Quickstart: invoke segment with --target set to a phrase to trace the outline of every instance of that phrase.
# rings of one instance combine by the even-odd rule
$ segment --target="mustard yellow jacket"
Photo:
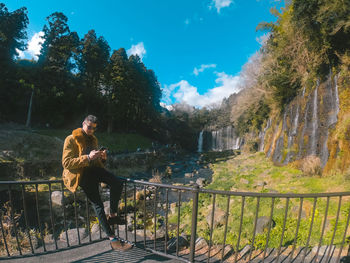
[[[82,128],[77,129],[73,130],[72,134],[68,136],[65,140],[64,144],[62,157],[63,175],[63,181],[65,185],[71,192],[75,192],[80,182],[83,170],[83,168],[91,165],[96,166],[103,167],[103,164],[101,160],[94,160],[92,165],[90,162],[87,154],[82,154],[85,152],[87,145],[85,137]],[[92,135],[93,139],[92,144],[92,149],[98,149],[98,141],[96,137]]]

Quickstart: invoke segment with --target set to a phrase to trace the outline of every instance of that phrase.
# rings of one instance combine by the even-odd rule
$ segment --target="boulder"
[[[185,178],[192,178],[193,177],[193,173],[186,173],[184,174]]]
[[[93,224],[93,226],[91,228],[91,234],[95,233],[99,233],[100,229],[99,224],[95,224],[97,223]],[[101,230],[102,232],[102,229]]]
[[[54,191],[51,193],[51,197],[52,203],[53,205],[62,206],[63,204],[63,196],[61,191]]]
[[[177,237],[174,237],[170,239],[167,244],[167,251],[171,253],[176,251],[177,241]],[[179,238],[178,242],[179,250],[181,250],[188,247],[189,245],[189,243],[187,239],[184,235],[180,235]]]
[[[268,229],[270,221],[270,218],[266,216],[262,216],[257,219],[256,234],[260,234],[264,232],[267,228]],[[273,228],[276,224],[273,219],[272,221],[272,226]]]
[[[291,211],[294,216],[298,217],[300,207],[298,205],[293,207],[292,207]],[[302,209],[301,214],[301,219],[305,219],[306,217],[306,213],[304,209]]]
[[[245,179],[246,178],[241,178],[240,181],[240,183],[245,184],[249,184],[249,180]]]
[[[223,225],[225,221],[226,212],[221,209],[217,207],[215,209],[214,215],[213,226],[214,228],[220,225]],[[212,210],[212,206],[210,206],[208,210],[208,214],[206,218],[208,225],[211,226],[212,216],[211,218]]]
[[[201,177],[196,180],[196,184],[200,186],[198,187],[202,187],[201,188],[205,186],[207,183],[206,179],[205,179]]]
[[[78,228],[78,230],[75,228],[67,230],[69,242],[71,244],[78,243],[78,232],[79,231],[80,240],[85,239],[83,238],[87,237],[87,232],[85,228]],[[66,236],[66,232],[64,230],[60,235],[59,237],[61,241],[66,242],[67,242]]]

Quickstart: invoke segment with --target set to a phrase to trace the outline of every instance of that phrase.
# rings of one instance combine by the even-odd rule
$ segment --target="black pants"
[[[102,228],[108,236],[114,236],[114,234],[107,222],[106,216],[104,211],[104,207],[100,196],[99,189],[99,184],[102,182],[107,184],[110,188],[110,209],[111,213],[116,213],[118,210],[118,205],[121,195],[123,187],[122,181],[116,177],[110,172],[103,168],[99,167],[88,167],[84,169],[80,183],[80,185],[87,196],[87,197],[92,204],[94,210],[97,216]]]

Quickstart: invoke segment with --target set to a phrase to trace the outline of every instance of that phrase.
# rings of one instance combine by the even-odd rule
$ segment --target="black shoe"
[[[117,224],[118,225],[122,225],[126,224],[126,220],[125,219],[118,216],[107,216],[107,221],[109,225],[113,225]]]

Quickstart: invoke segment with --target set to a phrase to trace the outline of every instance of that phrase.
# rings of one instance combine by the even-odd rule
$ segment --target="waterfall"
[[[295,117],[293,122],[293,126],[291,135],[293,136],[297,135],[297,131],[299,118],[299,101],[297,104],[297,108]]]
[[[233,150],[238,150],[240,147],[240,139],[238,136],[235,141],[235,145],[233,146]]]
[[[339,112],[339,104],[340,106],[339,100],[338,85],[338,75],[336,75],[335,78],[335,100],[336,112],[337,116]]]
[[[304,114],[304,124],[300,138],[298,153],[298,160],[301,156],[303,151],[304,145],[304,136],[306,131],[307,125],[307,119],[309,107],[309,103],[308,103],[310,95],[309,94],[306,104],[306,106]]]
[[[212,133],[212,142],[211,149],[214,150],[216,149],[216,131],[212,131],[211,135]]]
[[[198,148],[197,152],[201,153],[203,150],[203,130],[199,133],[198,144]]]
[[[304,97],[305,93],[305,87],[304,85],[302,93],[302,97]]]
[[[232,150],[239,149],[240,145],[240,141],[238,137],[236,135],[233,127],[231,126],[225,126],[227,127],[219,128],[221,129],[211,131],[211,146],[208,148],[213,151],[217,151]]]
[[[311,155],[316,155],[317,149],[317,139],[316,135],[318,127],[318,118],[317,99],[317,92],[319,84],[319,82],[317,82],[317,85],[314,94],[313,106],[312,125],[311,142],[310,151]]]

